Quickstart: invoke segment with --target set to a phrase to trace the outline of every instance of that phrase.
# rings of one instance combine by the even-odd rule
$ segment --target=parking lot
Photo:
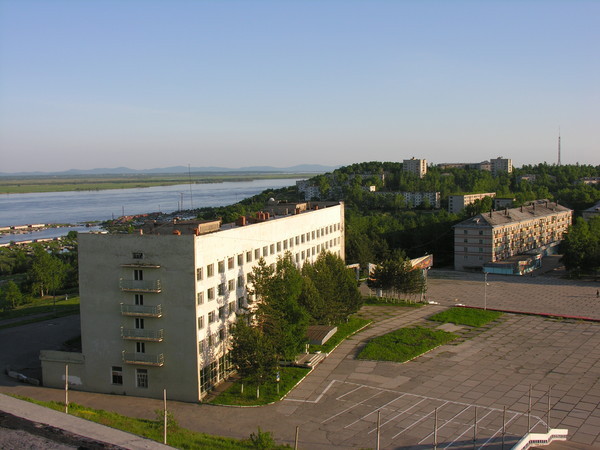
[[[505,314],[496,325],[457,343],[442,346],[405,364],[356,360],[354,356],[367,339],[398,328],[415,324],[455,303],[483,305],[483,282],[477,274],[438,273],[430,277],[429,299],[441,304],[415,309],[401,309],[390,307],[366,307],[362,312],[377,320],[374,325],[344,342],[280,403],[260,408],[233,408],[170,402],[169,407],[180,424],[186,428],[218,435],[246,438],[259,427],[271,431],[279,442],[293,444],[297,426],[299,430],[300,448],[375,448],[378,415],[380,419],[380,442],[382,448],[417,449],[431,448],[435,437],[439,448],[473,448],[474,435],[476,448],[501,448],[503,433],[506,445],[512,443],[526,431],[528,421],[533,431],[545,431],[548,420],[552,428],[567,428],[572,442],[600,445],[600,323],[588,320],[562,319],[524,314]],[[595,296],[597,284],[542,277],[529,278],[489,277],[487,291],[490,307],[524,312],[600,318],[599,303]],[[72,401],[133,416],[152,418],[161,400],[95,394],[71,391]],[[62,393],[56,390],[19,385],[4,386],[0,390],[44,399],[61,400]],[[528,420],[529,392],[531,386],[532,410]],[[552,410],[548,419],[548,391]],[[434,435],[436,415],[438,432]],[[475,413],[478,427],[474,431]]]

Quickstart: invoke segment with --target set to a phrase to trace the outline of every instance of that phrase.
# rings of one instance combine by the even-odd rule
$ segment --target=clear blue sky
[[[556,163],[558,131],[561,127],[563,163],[600,164],[600,2],[571,0],[455,1],[446,0],[382,1],[321,1],[84,0],[0,0],[0,172],[43,171],[125,166],[140,169],[177,165],[238,167],[250,165],[288,166],[303,163],[334,165],[373,160],[397,161],[414,156],[433,162],[474,162],[499,156],[510,157],[517,166],[544,161]]]

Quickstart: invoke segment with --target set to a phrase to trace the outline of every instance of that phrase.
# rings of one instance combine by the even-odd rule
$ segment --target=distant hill
[[[71,169],[66,171],[56,172],[26,172],[12,173],[0,172],[0,176],[68,176],[91,175],[116,175],[123,174],[127,175],[136,174],[171,174],[188,173],[188,170],[194,173],[319,173],[330,172],[340,166],[327,166],[315,164],[303,164],[281,168],[269,166],[253,166],[234,169],[230,168],[209,166],[205,167],[199,167],[175,166],[162,168],[146,169],[138,170],[125,167],[88,169],[88,170]]]

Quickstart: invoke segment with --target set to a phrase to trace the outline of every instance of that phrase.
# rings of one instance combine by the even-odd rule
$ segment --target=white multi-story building
[[[439,209],[441,204],[440,192],[410,192],[404,191],[400,193],[404,198],[408,207],[412,207],[412,208],[420,206],[427,201],[432,208]]]
[[[479,193],[475,194],[450,195],[448,199],[448,212],[455,214],[461,211],[467,206],[475,202],[475,201],[484,199],[486,197],[495,197],[497,193]]]
[[[427,171],[427,159],[416,159],[413,157],[407,160],[403,160],[403,164],[402,168],[404,172],[412,173],[422,178],[426,175]]]
[[[304,203],[283,205],[270,203],[271,212],[260,213],[254,218],[241,217],[235,224],[223,224],[219,221],[150,224],[134,234],[79,234],[79,276],[80,280],[82,353],[45,351],[41,354],[44,385],[61,388],[64,384],[64,366],[69,363],[69,380],[72,387],[88,391],[160,398],[165,387],[171,399],[197,402],[231,370],[228,339],[230,326],[239,312],[244,312],[253,300],[248,294],[246,284],[253,267],[262,257],[269,265],[289,251],[298,267],[309,261],[314,261],[321,252],[329,251],[344,258],[344,203]]]
[[[492,175],[496,175],[502,172],[511,173],[513,170],[512,159],[504,158],[500,157],[490,160],[491,166]]]

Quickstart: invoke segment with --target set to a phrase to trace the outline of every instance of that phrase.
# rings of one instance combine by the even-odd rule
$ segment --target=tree
[[[283,257],[279,258],[275,266],[267,266],[262,257],[249,276],[250,288],[249,293],[256,296],[257,304],[254,314],[254,323],[272,343],[278,358],[283,359],[293,359],[302,350],[306,340],[306,330],[308,323],[308,315],[305,310],[298,302],[303,287],[302,275],[293,263],[291,253],[287,252]]]
[[[30,278],[33,284],[33,292],[39,292],[41,298],[45,293],[54,292],[61,287],[65,279],[67,272],[67,266],[57,257],[48,253],[42,246],[36,246],[34,250],[33,262],[29,272]]]
[[[374,269],[368,281],[369,287],[386,291],[392,291],[394,297],[399,293],[415,295],[426,292],[426,285],[425,280],[421,271],[413,268],[409,259],[400,257],[395,257],[384,261]]]
[[[329,252],[325,252],[320,254],[313,264],[307,263],[303,266],[302,273],[305,278],[304,288],[299,302],[308,310],[314,322],[321,324],[332,324],[339,323],[358,310],[363,303],[353,271],[349,270],[338,256]]]
[[[579,217],[569,229],[561,245],[561,249],[563,253],[562,261],[567,269],[576,273],[585,272],[592,273],[600,269],[600,218],[593,218],[588,222]]]
[[[0,290],[0,304],[3,309],[13,309],[20,305],[23,300],[23,296],[18,285],[14,281],[10,280],[4,284]]]
[[[272,343],[264,333],[259,328],[248,323],[248,317],[239,315],[233,329],[233,335],[231,355],[233,364],[237,367],[238,372],[243,379],[260,385],[266,380],[273,377],[275,373],[277,365],[277,360],[275,356],[275,350]]]

